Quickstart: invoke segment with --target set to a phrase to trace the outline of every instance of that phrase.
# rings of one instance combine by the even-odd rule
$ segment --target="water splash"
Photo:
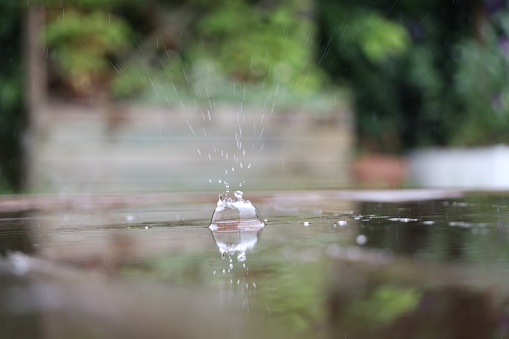
[[[220,194],[209,228],[218,247],[221,254],[222,258],[231,257],[237,255],[237,260],[241,262],[246,261],[246,251],[253,248],[257,242],[265,225],[261,218],[260,214],[256,207],[252,205],[249,200],[243,200],[243,191],[235,191],[234,198],[224,197]]]

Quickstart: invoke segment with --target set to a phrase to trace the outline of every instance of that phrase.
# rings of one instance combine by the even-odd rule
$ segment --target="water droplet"
[[[367,237],[365,235],[361,234],[356,237],[356,243],[360,245],[364,245],[367,241]]]
[[[240,202],[243,201],[243,192],[239,190],[235,191],[234,195],[238,202],[239,200]]]

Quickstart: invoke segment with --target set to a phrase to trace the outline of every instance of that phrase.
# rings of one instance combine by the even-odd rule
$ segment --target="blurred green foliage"
[[[369,293],[365,298],[352,305],[347,316],[355,318],[358,322],[372,326],[380,326],[389,324],[404,315],[413,311],[419,304],[422,294],[417,288],[409,287],[401,287],[388,284],[382,284]]]
[[[321,64],[337,82],[353,88],[360,146],[369,150],[392,152],[403,151],[411,147],[433,145],[465,145],[470,146],[505,142],[509,142],[507,104],[507,51],[506,42],[508,33],[506,29],[509,10],[505,2],[476,0],[468,2],[418,1],[409,2],[348,0],[339,3],[332,0],[318,1],[323,58]],[[367,49],[373,39],[378,45],[372,49]]]
[[[103,12],[95,12],[84,14],[69,9],[66,14],[59,19],[51,22],[46,26],[45,35],[45,41],[56,55],[67,77],[77,84],[88,84],[92,82],[94,76],[98,76],[108,69],[109,64],[107,56],[129,45],[129,26],[119,19],[109,16]]]
[[[18,2],[14,0],[0,1],[0,62],[2,66],[0,70],[0,192],[13,192],[21,188],[24,179],[22,141],[26,119],[26,115],[23,92],[24,88],[24,79],[22,45],[22,10],[18,6]]]
[[[455,75],[456,92],[462,105],[463,114],[457,124],[457,131],[454,135],[454,143],[470,145],[499,143],[508,142],[509,138],[509,26],[509,10],[496,15],[492,24],[484,23],[481,28],[482,40],[464,40],[458,47],[458,71]],[[496,29],[503,34],[497,34]]]
[[[313,62],[313,44],[312,37],[314,25],[310,18],[304,15],[298,16],[299,11],[305,13],[309,12],[310,8],[298,8],[301,2],[289,1],[279,3],[270,9],[262,8],[243,1],[229,1],[223,0],[208,8],[197,25],[197,34],[204,43],[196,44],[192,47],[192,54],[195,59],[201,59],[210,60],[219,66],[219,72],[224,72],[237,81],[252,83],[257,83],[265,82],[268,86],[280,84],[297,91],[305,93],[321,89],[323,85],[323,75]]]
[[[216,0],[212,1],[115,1],[106,6],[100,1],[73,1],[59,7],[58,1],[44,0],[52,10],[45,31],[45,42],[49,47],[54,61],[59,67],[57,72],[59,79],[74,89],[81,87],[85,97],[94,87],[106,83],[114,97],[142,99],[180,105],[179,101],[228,101],[285,103],[297,106],[296,100],[302,103],[306,99],[330,107],[334,100],[327,90],[327,75],[314,63],[315,43],[315,23],[310,1],[293,0],[278,2]],[[122,7],[121,3],[130,3],[131,9]],[[130,50],[122,54],[121,49]]]
[[[56,9],[52,6],[48,11],[50,18],[42,35],[45,44],[51,50],[51,57],[57,65],[63,82],[70,87],[72,92],[78,97],[86,97],[98,89],[107,91],[107,85],[115,75],[113,64],[115,57],[117,57],[131,45],[132,35],[130,25],[122,18],[103,10],[105,6],[104,2],[98,1],[76,1],[73,5]],[[110,7],[116,2],[109,2]],[[46,1],[48,6],[53,3]]]
[[[353,0],[336,1],[289,0],[285,1],[221,0],[154,0],[74,1],[38,0],[48,6],[50,13],[46,30],[46,43],[57,66],[54,72],[59,80],[86,96],[98,88],[116,98],[142,100],[180,105],[190,102],[239,102],[308,110],[314,112],[333,109],[338,100],[344,104],[351,100],[350,89],[353,94],[360,147],[375,151],[400,152],[412,147],[432,145],[474,145],[507,142],[509,122],[507,104],[507,27],[508,5],[502,2],[478,0],[449,3],[437,0],[408,2]]]

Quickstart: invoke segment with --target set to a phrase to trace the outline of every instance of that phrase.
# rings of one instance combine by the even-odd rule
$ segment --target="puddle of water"
[[[206,291],[220,298],[222,305],[235,305],[252,319],[283,328],[288,336],[315,338],[330,337],[366,338],[377,337],[406,338],[410,337],[431,338],[439,337],[484,338],[509,336],[507,304],[509,295],[505,287],[509,281],[509,251],[507,246],[509,226],[509,199],[504,196],[471,196],[463,198],[391,203],[336,200],[294,201],[292,206],[280,207],[260,199],[256,209],[242,199],[219,201],[217,205],[190,202],[177,205],[81,212],[40,212],[34,217],[17,216],[10,227],[1,227],[0,247],[4,256],[10,250],[32,253],[58,264],[65,263],[114,275],[128,280],[157,282],[170,289],[177,286]],[[0,295],[11,295],[10,288],[1,285]],[[42,307],[36,315],[46,313]],[[13,312],[4,310],[4,316]]]

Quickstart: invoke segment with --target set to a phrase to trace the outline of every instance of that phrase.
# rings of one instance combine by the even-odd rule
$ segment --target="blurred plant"
[[[313,46],[312,37],[314,25],[310,17],[310,9],[302,6],[302,1],[289,1],[272,4],[272,8],[264,8],[260,4],[256,5],[251,4],[246,1],[228,1],[222,0],[209,7],[196,28],[200,43],[193,45],[191,53],[195,59],[207,58],[213,62],[233,80],[249,83],[266,82],[270,86],[280,84],[297,91],[315,91],[323,86],[323,73],[313,65]]]
[[[76,97],[81,98],[88,97],[98,90],[109,91],[109,83],[119,74],[113,66],[115,58],[128,48],[132,40],[132,32],[128,23],[123,18],[102,10],[105,6],[103,1],[73,1],[75,2],[60,9],[53,8],[49,10],[50,16],[43,35],[44,41],[50,50],[50,55],[58,66],[58,70],[62,80],[69,86]]]
[[[502,142],[506,141],[509,119],[506,112],[507,84],[507,6],[506,2],[477,0],[450,5],[438,0],[410,2],[347,0],[340,5],[331,0],[319,1],[323,56],[321,64],[338,82],[350,86],[354,91],[358,133],[361,147],[373,151],[400,152],[412,147],[451,144],[474,145]],[[370,50],[371,41],[377,41],[380,45]]]
[[[339,100],[346,101],[349,95],[328,85],[328,76],[316,64],[314,37],[316,28],[311,0],[294,0],[280,1],[216,0],[212,1],[192,0],[179,1],[171,0],[116,0],[109,2],[94,0],[70,0],[63,6],[58,0],[38,0],[49,8],[49,18],[45,32],[47,45],[61,83],[66,83],[78,97],[89,97],[92,92],[110,87],[112,96],[116,98],[156,101],[180,106],[182,101],[224,102],[239,101],[267,105],[278,104],[295,107],[311,101],[313,108],[326,107],[329,111]],[[364,47],[376,58],[381,53],[375,39]]]
[[[398,83],[397,78],[401,76],[400,71],[400,65],[403,59],[409,52],[411,45],[410,36],[403,25],[382,15],[373,5],[359,1],[347,1],[340,4],[333,1],[319,2],[319,13],[321,29],[321,42],[322,54],[320,58],[320,65],[330,73],[337,83],[352,88],[354,92],[357,118],[357,129],[362,141],[369,144],[368,148],[398,148],[397,136],[401,133],[400,128],[403,124],[401,109],[398,105]]]
[[[485,21],[481,28],[481,40],[466,39],[458,45],[458,70],[455,76],[456,92],[461,103],[462,113],[454,126],[453,143],[467,146],[509,142],[509,14],[509,10],[498,12],[491,22]]]
[[[0,1],[0,61],[3,66],[0,71],[0,193],[19,191],[22,187],[24,178],[23,161],[22,140],[26,119],[26,114],[24,102],[24,79],[21,35],[22,31],[22,11],[17,1],[13,0]]]
[[[327,89],[327,75],[316,65],[314,40],[315,28],[310,1],[265,2],[240,0],[236,1],[218,0],[211,2],[194,0],[177,3],[158,4],[159,15],[155,17],[159,31],[146,39],[152,43],[143,47],[143,54],[128,63],[123,70],[124,76],[116,79],[113,86],[116,94],[123,98],[142,93],[142,98],[179,105],[179,100],[232,102],[239,101],[260,104],[298,105],[307,100],[319,105],[333,106],[334,97]],[[185,35],[185,39],[168,38],[172,30]],[[343,98],[343,93],[335,99]],[[325,105],[325,97],[330,98]],[[173,43],[155,43],[169,41]]]

